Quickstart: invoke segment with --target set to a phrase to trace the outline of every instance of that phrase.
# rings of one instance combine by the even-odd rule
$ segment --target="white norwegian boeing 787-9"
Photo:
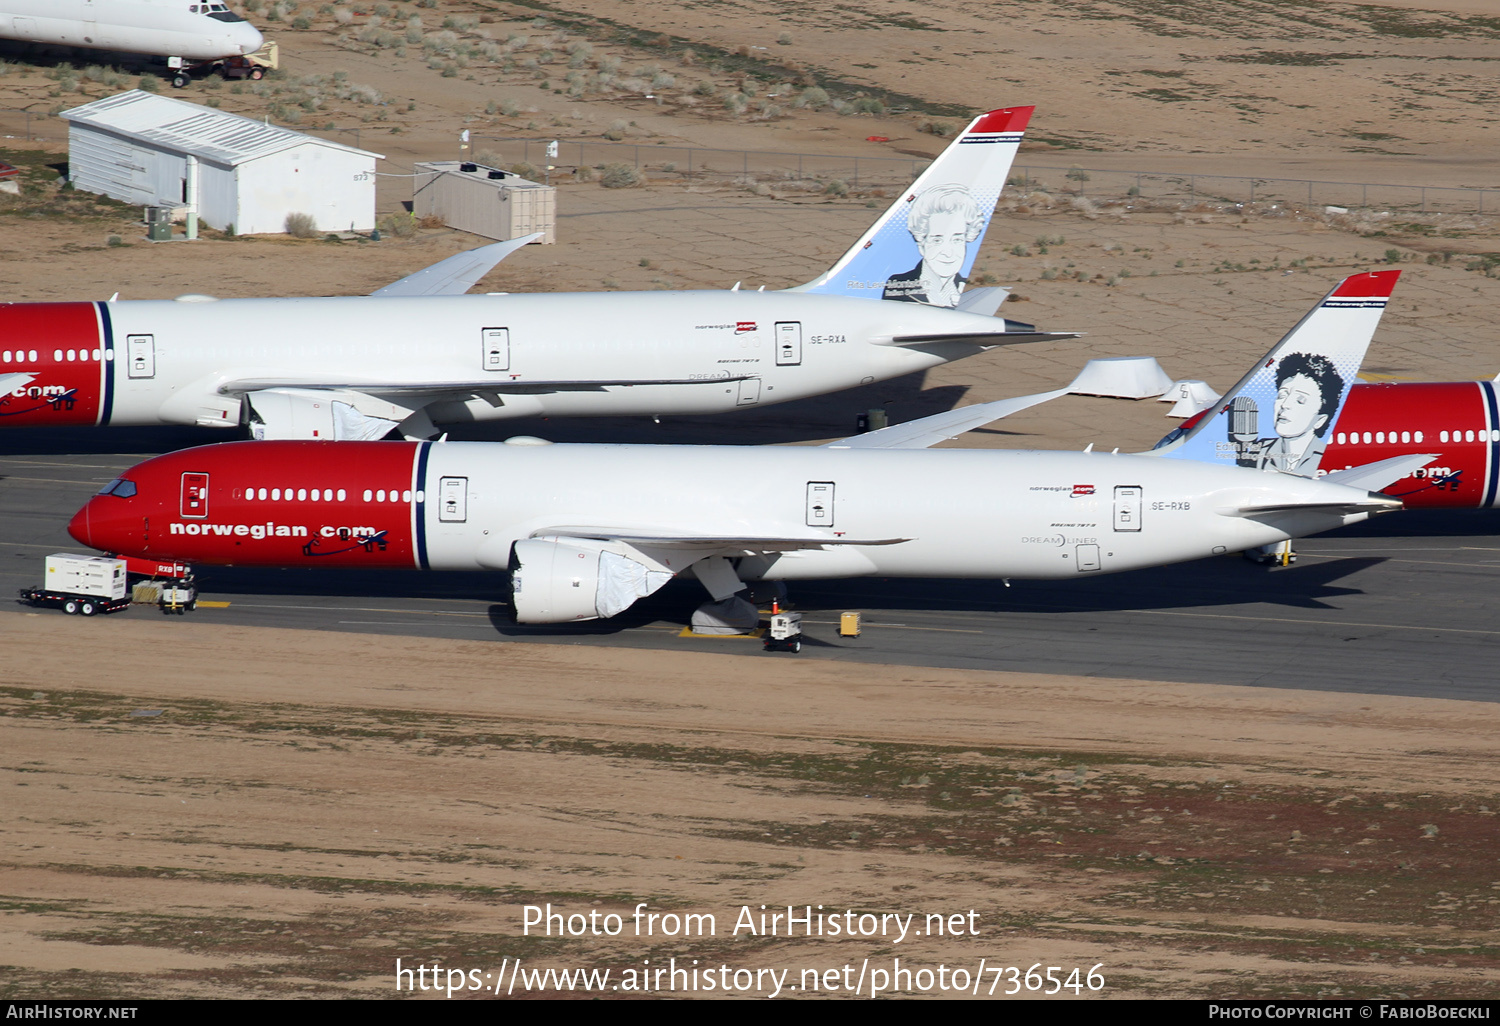
[[[919,371],[1002,344],[1061,337],[993,317],[1007,291],[963,288],[1033,107],[992,111],[977,118],[836,264],[813,283],[782,291],[708,291],[490,295],[463,295],[498,260],[529,240],[511,240],[450,258],[366,297],[226,299],[186,295],[175,300],[11,304],[0,306],[0,425],[250,425],[257,440],[375,440],[396,429],[410,439],[434,437],[442,424],[524,417],[703,414],[794,400]]]
[[[967,407],[819,447],[445,443],[228,443],[180,451],[145,461],[110,483],[73,518],[68,531],[84,545],[154,561],[232,565],[511,570],[517,619],[535,624],[611,617],[689,569],[715,600],[728,600],[751,582],[867,576],[1066,578],[1161,565],[1264,545],[1349,524],[1402,505],[1399,499],[1373,492],[1432,458],[1409,456],[1315,478],[1319,446],[1309,442],[1295,471],[1274,460],[1245,466],[1233,443],[1252,397],[1278,408],[1277,423],[1306,422],[1310,436],[1336,418],[1400,271],[1380,271],[1347,278],[1261,360],[1237,390],[1176,447],[1144,454],[922,449],[959,432],[1054,397],[1063,391]]]

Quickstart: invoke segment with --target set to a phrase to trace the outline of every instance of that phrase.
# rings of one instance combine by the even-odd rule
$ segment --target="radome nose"
[[[94,502],[91,498],[74,516],[69,522],[67,530],[71,537],[88,547],[94,547],[91,540],[90,521],[90,508]]]
[[[253,53],[260,49],[264,41],[262,33],[252,25],[246,23],[238,27],[238,33],[240,37],[239,46],[242,54],[248,54]]]

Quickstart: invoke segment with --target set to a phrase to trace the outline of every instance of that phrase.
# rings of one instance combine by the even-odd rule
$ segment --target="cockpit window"
[[[227,23],[233,23],[244,22],[245,20],[242,16],[226,9],[216,9],[210,12],[206,6],[203,11],[212,19]]]
[[[106,495],[114,495],[118,497],[127,498],[135,496],[137,492],[137,487],[134,481],[122,478],[117,478],[103,487],[97,494],[101,496]]]

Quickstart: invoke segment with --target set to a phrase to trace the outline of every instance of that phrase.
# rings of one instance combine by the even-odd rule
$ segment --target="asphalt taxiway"
[[[200,592],[211,603],[192,614],[199,622],[443,638],[731,652],[775,659],[835,659],[862,662],[1499,701],[1500,616],[1500,511],[1407,511],[1298,543],[1297,565],[1269,570],[1232,556],[1124,574],[1048,582],[917,579],[864,579],[793,583],[790,597],[806,619],[802,654],[764,653],[756,639],[683,637],[685,623],[703,594],[694,582],[676,582],[611,621],[559,626],[516,625],[508,620],[504,574],[199,568]],[[45,434],[24,429],[0,434],[0,587],[6,596],[40,582],[44,555],[81,548],[64,531],[68,519],[98,487],[149,455],[226,438],[216,432],[162,429],[99,431],[72,429]],[[839,613],[860,611],[865,628],[857,640],[838,637]],[[135,607],[120,616],[159,617],[150,607]],[[0,610],[17,616],[30,610],[7,600]],[[93,623],[80,618],[76,629],[86,633]]]

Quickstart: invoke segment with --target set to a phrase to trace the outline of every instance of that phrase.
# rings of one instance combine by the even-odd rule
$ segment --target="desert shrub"
[[[800,94],[795,102],[799,106],[806,106],[817,109],[829,104],[829,94],[822,88],[814,86],[806,89]]]
[[[415,234],[416,225],[414,220],[410,214],[403,212],[394,212],[379,219],[376,226],[385,234],[397,237],[409,237]]]
[[[291,212],[286,215],[284,227],[286,233],[296,238],[317,238],[319,234],[315,221],[312,215],[300,212]]]
[[[849,194],[849,187],[847,183],[842,180],[836,179],[827,183],[823,190],[826,195],[843,198]]]
[[[606,188],[622,188],[635,187],[642,184],[643,179],[639,171],[631,165],[617,162],[604,165],[601,170],[600,179],[601,185]]]

